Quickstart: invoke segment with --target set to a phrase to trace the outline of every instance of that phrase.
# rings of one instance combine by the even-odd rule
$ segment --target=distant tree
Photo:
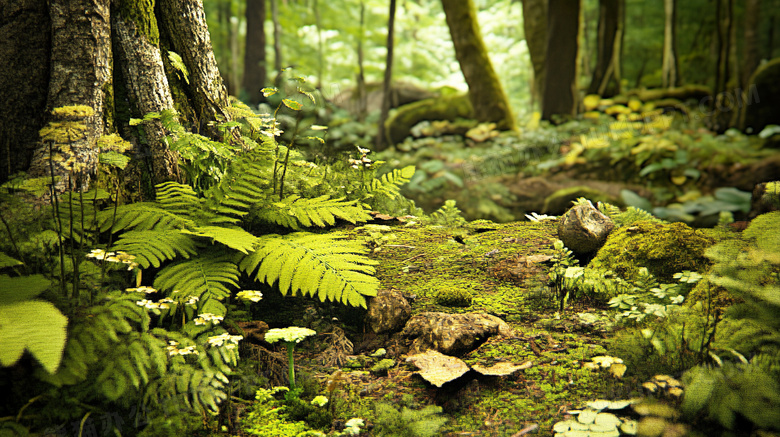
[[[750,78],[760,64],[759,45],[759,36],[761,0],[746,0],[744,19],[744,45],[743,50],[744,58],[742,63],[741,84],[742,91],[748,88]]]
[[[532,96],[531,105],[533,106],[535,100],[540,100],[544,89],[544,82],[545,76],[544,72],[546,47],[547,17],[547,0],[522,0],[523,18],[523,22],[525,38],[533,68],[533,73]]]
[[[261,90],[265,85],[267,80],[266,57],[266,37],[265,32],[266,8],[266,4],[265,0],[247,0],[245,13],[246,19],[246,38],[244,62],[243,90],[247,93],[248,102],[251,104],[257,104],[264,100]]]
[[[477,120],[484,122],[493,122],[501,129],[512,129],[516,126],[508,100],[497,75],[494,70],[480,32],[476,11],[473,0],[442,0],[443,7],[458,61],[462,72],[469,88],[469,97]]]
[[[607,96],[612,96],[621,93],[621,57],[625,15],[625,0],[599,0],[599,15],[597,41],[597,59],[591,82],[587,90],[588,94],[597,94]]]
[[[674,87],[679,84],[678,64],[677,60],[676,37],[676,0],[664,0],[665,23],[664,28],[664,38],[662,68],[662,86],[665,88]]]
[[[97,139],[107,133],[117,133],[134,144],[134,150],[146,176],[141,179],[153,183],[180,179],[176,156],[168,147],[164,139],[168,133],[160,123],[145,123],[141,126],[129,126],[129,118],[175,108],[179,111],[181,123],[206,135],[217,137],[219,132],[210,122],[231,119],[226,110],[227,94],[215,60],[201,0],[157,0],[157,6],[153,0],[127,1],[94,0],[30,0],[16,3],[12,14],[6,8],[0,41],[0,136],[3,140],[2,178],[7,179],[9,173],[28,169],[31,175],[48,176],[51,170],[48,158],[51,142],[40,142],[37,131],[49,122],[77,121],[87,128],[83,131],[73,131],[57,142],[63,161],[53,163],[54,173],[66,182],[76,164],[85,176],[94,171],[97,164]],[[58,115],[52,114],[52,109],[72,105],[87,105],[91,111],[71,111]],[[88,177],[80,184],[87,185]]]
[[[554,115],[573,115],[576,111],[578,102],[577,93],[577,70],[578,40],[580,16],[580,0],[548,0],[547,27],[547,46],[545,62],[545,70],[544,91],[542,97],[542,119],[551,120]]]
[[[274,67],[276,74],[275,84],[278,86],[278,81],[281,76],[283,65],[281,37],[282,31],[281,24],[279,20],[278,3],[279,0],[270,0],[273,27],[274,45]]]
[[[733,113],[732,102],[728,100],[732,96],[726,91],[730,79],[732,67],[732,42],[734,30],[734,0],[716,0],[715,13],[716,17],[715,36],[717,52],[715,78],[715,84],[713,90],[714,97],[711,101],[711,114],[709,126],[713,131],[724,132],[729,126]]]
[[[379,150],[383,149],[386,143],[385,123],[388,117],[391,104],[391,92],[392,70],[393,59],[394,37],[394,29],[396,6],[396,0],[390,0],[389,9],[387,30],[386,49],[386,65],[384,75],[382,104],[379,122],[378,123],[378,132],[376,140],[376,148]]]

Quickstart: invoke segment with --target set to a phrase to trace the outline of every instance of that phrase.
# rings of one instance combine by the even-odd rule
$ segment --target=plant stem
[[[288,376],[290,388],[293,389],[295,388],[294,360],[293,353],[295,342],[286,342],[287,349],[288,355]]]
[[[49,163],[52,183],[50,189],[51,189],[53,212],[55,222],[57,225],[57,231],[59,243],[58,248],[59,248],[60,268],[60,286],[62,295],[67,297],[67,292],[65,282],[65,277],[64,254],[62,238],[62,225],[59,212],[59,205],[56,192],[56,186],[53,162],[53,144],[50,140],[49,145],[49,152],[50,156]]]
[[[302,113],[298,111],[298,117],[297,117],[292,139],[288,147],[284,162],[282,174],[280,180],[279,200],[282,201],[284,192],[284,182],[288,165],[290,153],[294,146],[297,135],[300,122],[302,118]]]

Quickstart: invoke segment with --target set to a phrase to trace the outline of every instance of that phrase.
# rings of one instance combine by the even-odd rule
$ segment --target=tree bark
[[[281,45],[281,37],[282,31],[278,13],[278,0],[270,0],[271,4],[271,10],[273,27],[274,45],[274,68],[276,71],[276,83],[281,76],[281,72],[283,64]]]
[[[613,96],[620,93],[620,54],[622,42],[625,0],[599,0],[599,16],[597,36],[597,59],[591,82],[587,90],[588,94],[597,94],[605,96]]]
[[[671,88],[679,85],[678,66],[676,51],[676,0],[664,0],[665,19],[663,52],[662,69],[662,86],[665,88]]]
[[[378,131],[376,141],[376,150],[382,150],[387,143],[386,134],[385,123],[388,117],[389,111],[391,104],[391,90],[394,41],[394,29],[396,6],[396,0],[390,0],[389,9],[387,38],[386,43],[387,50],[386,61],[386,66],[384,74],[382,107],[378,124]]]
[[[247,24],[244,65],[244,69],[243,88],[247,94],[249,103],[253,105],[260,104],[264,99],[261,89],[265,86],[267,80],[266,59],[266,40],[264,26],[266,18],[266,9],[265,0],[247,0],[246,11],[246,20]]]
[[[759,33],[761,4],[761,0],[746,0],[745,13],[744,38],[744,46],[743,50],[744,58],[742,65],[741,82],[741,90],[747,90],[749,86],[749,80],[752,75],[760,64],[759,45]]]
[[[562,0],[549,0],[548,5],[547,40],[547,55],[545,61],[545,86],[542,99],[542,118],[546,120],[552,120],[554,116],[569,116],[575,114],[578,102],[576,85],[577,74],[578,39],[580,16],[580,1]]]
[[[525,38],[531,60],[533,67],[533,73],[532,98],[531,105],[533,106],[535,99],[540,101],[544,90],[545,72],[546,41],[547,37],[547,0],[522,0],[523,16],[523,22]]]
[[[472,0],[442,0],[443,7],[458,61],[462,72],[469,87],[469,97],[478,121],[484,122],[494,122],[499,129],[514,129],[515,125],[513,115],[506,96],[499,79],[493,68],[481,35],[477,18],[476,9]]]
[[[728,112],[735,109],[730,107],[726,99],[731,96],[726,92],[729,79],[731,62],[730,58],[733,20],[733,0],[716,0],[716,32],[715,30],[717,52],[715,85],[713,89],[714,97],[711,101],[711,113],[709,121],[709,128],[717,132],[723,132],[728,128],[731,116]]]

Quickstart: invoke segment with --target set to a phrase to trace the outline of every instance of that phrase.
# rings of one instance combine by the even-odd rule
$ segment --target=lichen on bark
[[[136,26],[139,33],[145,36],[151,44],[158,46],[160,36],[156,18],[154,12],[155,4],[155,0],[122,0],[119,5],[118,12],[124,19],[132,21]]]

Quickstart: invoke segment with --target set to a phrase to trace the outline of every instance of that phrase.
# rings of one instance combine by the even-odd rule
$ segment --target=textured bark
[[[522,0],[523,14],[523,22],[525,37],[534,71],[533,78],[532,103],[534,98],[541,100],[541,98],[544,88],[545,72],[544,68],[545,64],[547,31],[547,0]]]
[[[717,53],[715,84],[713,91],[714,97],[711,101],[711,114],[709,122],[709,128],[717,132],[724,132],[729,126],[732,114],[726,98],[730,96],[726,91],[730,77],[731,55],[731,42],[733,30],[733,0],[716,0],[716,28],[715,32]]]
[[[551,120],[554,115],[573,115],[577,107],[577,92],[576,87],[577,71],[578,39],[580,16],[580,1],[564,0],[548,0],[547,48],[547,55],[545,61],[545,86],[542,101],[542,119]]]
[[[114,14],[112,21],[117,51],[116,56],[128,94],[131,107],[134,111],[134,116],[139,117],[151,112],[159,112],[166,109],[173,109],[174,105],[159,48],[150,42],[148,37],[140,33],[136,23],[118,14]],[[148,163],[154,184],[171,180],[180,180],[176,154],[170,151],[164,141],[167,132],[158,121],[143,123],[149,158]],[[152,15],[149,20],[155,20]]]
[[[376,146],[377,150],[382,150],[388,141],[385,124],[387,120],[391,103],[391,89],[394,40],[394,27],[396,7],[396,0],[390,0],[389,8],[388,25],[386,44],[387,53],[386,58],[386,65],[384,75],[382,104],[380,116],[378,123],[378,131],[376,141]]]
[[[46,0],[13,0],[0,2],[0,183],[4,182],[13,174],[28,168],[34,151],[34,145],[38,138],[38,132],[45,122],[48,81],[49,77],[50,37],[51,24],[48,17]]]
[[[600,0],[599,5],[599,17],[597,37],[597,59],[591,82],[588,89],[588,94],[597,94],[605,96],[612,96],[620,93],[620,54],[622,43],[625,0]]]
[[[515,128],[514,119],[507,98],[498,77],[493,68],[481,35],[477,18],[476,9],[472,0],[442,0],[443,7],[458,61],[462,72],[469,87],[469,95],[477,120],[484,122],[494,122],[499,129],[511,129]]]
[[[665,19],[664,38],[662,69],[662,87],[667,88],[675,87],[679,84],[678,71],[678,65],[676,53],[676,0],[664,0]]]
[[[281,42],[281,34],[282,32],[278,14],[278,0],[270,0],[271,4],[272,21],[273,25],[274,47],[274,68],[277,74],[277,81],[280,77],[283,63],[282,59]]]
[[[160,0],[159,4],[161,13],[162,28],[170,39],[176,52],[181,56],[187,66],[189,73],[190,92],[193,100],[195,110],[200,121],[200,131],[214,137],[218,135],[215,127],[209,126],[209,122],[217,120],[226,121],[230,119],[224,109],[227,105],[228,95],[219,72],[213,52],[202,1],[184,0]]]
[[[264,28],[266,16],[266,9],[265,0],[247,0],[246,11],[245,15],[247,22],[246,39],[244,65],[243,88],[248,96],[249,104],[257,104],[263,101],[263,95],[261,91],[265,84],[267,79],[266,60],[266,40]]]

